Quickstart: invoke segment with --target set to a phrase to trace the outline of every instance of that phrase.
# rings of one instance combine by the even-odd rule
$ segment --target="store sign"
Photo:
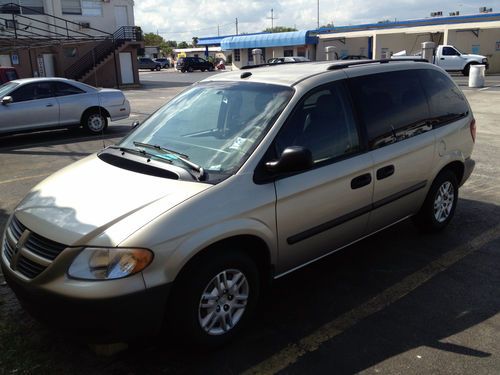
[[[19,56],[16,54],[12,54],[11,57],[11,61],[13,65],[19,65]]]
[[[41,77],[45,77],[45,66],[44,61],[42,56],[40,56],[38,57],[37,58],[38,72],[38,76]]]

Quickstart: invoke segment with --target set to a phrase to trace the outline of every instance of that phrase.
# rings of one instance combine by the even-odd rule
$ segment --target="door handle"
[[[45,106],[47,107],[53,107],[53,105],[54,104],[50,103]]]
[[[441,57],[440,60],[445,60],[445,58]]]
[[[381,168],[377,170],[376,174],[377,178],[377,180],[380,180],[388,177],[394,174],[395,169],[394,165],[390,165]]]
[[[366,173],[366,174],[361,175],[351,180],[351,188],[353,189],[357,189],[370,184],[372,180],[371,174],[370,173]]]

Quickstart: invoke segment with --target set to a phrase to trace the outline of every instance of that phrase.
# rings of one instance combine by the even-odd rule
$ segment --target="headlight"
[[[153,259],[153,255],[151,251],[146,249],[124,248],[86,248],[75,258],[68,271],[69,276],[76,279],[95,280],[106,280],[123,278],[141,271],[149,265]]]
[[[483,58],[482,61],[482,63],[487,63],[488,61],[488,59],[487,58]]]

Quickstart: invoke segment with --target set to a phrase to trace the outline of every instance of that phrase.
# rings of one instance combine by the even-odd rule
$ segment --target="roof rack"
[[[416,59],[406,59],[397,58],[393,59],[389,59],[371,60],[352,60],[348,62],[340,63],[333,64],[326,69],[329,70],[336,70],[343,69],[347,67],[359,65],[363,65],[376,63],[383,64],[393,62],[421,62],[428,63],[429,61],[425,59],[419,58],[421,59],[414,58]]]
[[[273,63],[269,63],[253,65],[247,65],[240,68],[245,70],[248,69],[252,69],[261,67],[272,66],[278,66],[286,64],[298,64],[309,63],[313,61],[286,61],[288,62]]]

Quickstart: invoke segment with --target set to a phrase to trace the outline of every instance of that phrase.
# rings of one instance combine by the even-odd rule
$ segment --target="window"
[[[358,77],[349,80],[355,102],[361,115],[362,120],[366,127],[370,148],[377,148],[407,138],[410,134],[415,135],[420,126],[424,125],[429,118],[429,111],[426,97],[416,70],[409,71],[397,71]]]
[[[81,1],[82,11],[82,15],[87,16],[102,16],[102,0],[83,0]]]
[[[43,0],[0,0],[0,13],[15,14],[36,14],[43,13],[44,9]],[[16,6],[22,6],[26,8],[21,9]]]
[[[443,47],[443,56],[459,56],[460,54],[457,50],[451,47]]]
[[[248,64],[253,64],[253,56],[252,52],[253,48],[248,48],[247,51],[247,58]]]
[[[316,163],[344,157],[357,152],[360,148],[358,132],[353,116],[349,100],[347,98],[345,86],[342,82],[336,82],[306,95],[306,96],[296,108],[276,138],[275,143],[276,154],[279,156],[288,146],[301,146],[310,150]]]
[[[84,93],[85,91],[82,90],[72,85],[62,82],[56,82],[55,85],[55,96],[66,96]]]
[[[234,52],[234,60],[236,61],[240,61],[240,49],[235,49]]]
[[[82,15],[82,9],[81,5],[80,0],[61,0],[62,14]]]
[[[41,82],[39,83],[34,83],[25,85],[21,87],[14,91],[11,95],[14,102],[20,102],[39,99],[43,99],[48,98],[53,96],[52,92],[51,83],[49,82]]]
[[[460,90],[456,86],[448,76],[438,71],[429,69],[418,71],[422,82],[425,82],[424,89],[429,100],[430,111],[430,115],[433,120],[434,124],[438,126],[468,115],[469,107],[465,98]]]
[[[293,56],[294,52],[292,47],[292,49],[285,47],[284,52],[284,57],[288,57]]]

